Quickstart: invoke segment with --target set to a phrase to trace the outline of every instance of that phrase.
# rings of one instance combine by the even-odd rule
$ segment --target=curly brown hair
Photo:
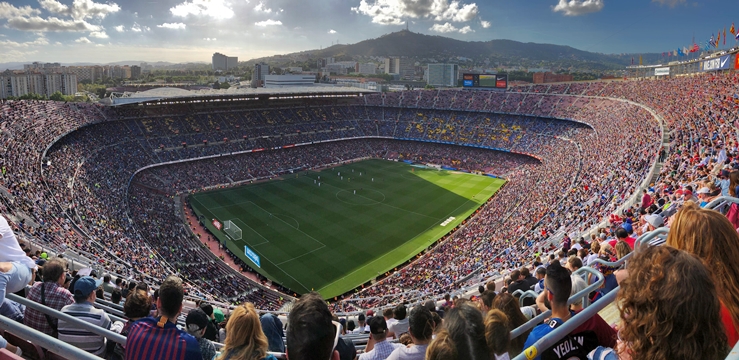
[[[521,311],[519,305],[519,301],[510,294],[508,293],[500,293],[495,298],[493,302],[493,309],[501,310],[506,316],[508,320],[509,332],[522,325],[528,321]],[[530,330],[515,338],[510,340],[509,351],[508,349],[509,355],[513,356],[517,355],[523,351],[523,347],[530,332]]]
[[[720,317],[720,305],[715,288],[707,269],[698,258],[684,251],[668,246],[656,246],[636,253],[629,262],[630,276],[622,282],[618,298],[620,315],[622,322],[619,335],[625,343],[633,359],[670,360],[684,360],[693,359],[716,360],[722,359],[728,354],[727,339]]]
[[[739,266],[736,261],[739,257],[739,235],[725,216],[716,211],[703,209],[693,202],[687,202],[676,215],[666,240],[666,244],[688,252],[697,256],[704,261],[709,268],[714,283],[717,287],[719,299],[729,312],[735,326],[739,326]]]

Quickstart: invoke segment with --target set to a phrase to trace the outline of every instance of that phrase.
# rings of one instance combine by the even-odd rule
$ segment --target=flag
[[[684,47],[683,50],[684,55],[686,55],[687,56],[690,51],[689,50],[687,47]]]
[[[729,31],[732,35],[736,35],[736,30],[733,22],[732,24]]]
[[[692,48],[690,50],[691,53],[700,51],[700,46],[699,48],[698,44],[694,43]]]
[[[723,45],[726,45],[726,28],[724,28],[723,39]]]
[[[718,48],[721,38],[721,32],[719,29],[718,34],[716,40],[716,42],[715,47]]]
[[[634,58],[632,55],[631,63],[632,67],[634,64]]]
[[[677,50],[674,50],[673,52],[673,56],[678,56],[678,54]]]
[[[737,31],[737,35],[736,33],[735,39],[739,41],[739,31]]]
[[[678,48],[676,51],[679,56],[684,56],[684,53],[681,51],[683,50]]]
[[[715,47],[716,45],[716,41],[714,36],[713,33],[709,41],[711,46],[711,47]]]
[[[639,64],[640,66],[643,65],[642,57],[640,54],[639,59]]]

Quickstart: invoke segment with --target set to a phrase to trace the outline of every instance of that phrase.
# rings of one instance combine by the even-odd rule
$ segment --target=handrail
[[[582,267],[574,272],[573,275],[578,275],[583,273],[587,273],[596,276],[597,280],[592,284],[581,291],[571,296],[568,300],[567,304],[569,305],[576,302],[583,297],[587,297],[589,293],[599,288],[604,282],[605,278],[603,274],[593,268],[587,267]],[[551,310],[547,310],[510,332],[510,338],[513,339],[521,335],[525,332],[533,328],[551,315]],[[593,307],[591,305],[587,308]]]
[[[69,315],[27,299],[13,294],[6,294],[6,298],[21,304],[50,316],[52,316],[70,323],[91,332],[104,337],[121,345],[125,345],[126,341],[126,337],[109,330]]]
[[[661,227],[650,232],[642,235],[636,240],[635,249],[637,249],[647,244],[656,237],[663,235],[667,235],[670,229],[666,227]]]
[[[519,289],[517,290],[516,290],[512,293],[510,294],[515,297],[516,296],[522,296],[524,293],[524,291]]]
[[[734,204],[739,204],[739,198],[735,197],[727,196],[720,196],[711,201],[703,207],[709,209],[714,209],[719,206],[724,205],[726,202]]]
[[[522,293],[519,298],[519,306],[522,307],[524,306],[523,301],[524,303],[524,299],[531,297],[535,299],[536,299],[538,295],[535,291],[531,290],[529,290]],[[516,290],[519,291],[521,290]]]
[[[549,348],[556,342],[574,330],[601,310],[615,301],[621,287],[618,287],[601,298],[597,303],[586,308],[542,338],[537,341],[512,360],[527,360],[534,359],[540,352]]]
[[[614,262],[609,262],[599,258],[594,259],[588,266],[592,267],[595,264],[600,264],[606,267],[612,267],[610,268],[618,267],[622,266],[634,252],[633,251],[628,254],[620,259]]]
[[[34,344],[46,349],[49,351],[68,359],[89,360],[101,360],[98,356],[68,344],[39,331],[10,319],[0,315],[0,329],[6,330],[23,339],[31,339]]]

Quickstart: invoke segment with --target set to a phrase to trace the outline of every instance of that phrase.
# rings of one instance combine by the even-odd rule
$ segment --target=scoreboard
[[[507,74],[463,74],[463,87],[468,88],[493,89],[507,89],[508,82],[507,79]]]

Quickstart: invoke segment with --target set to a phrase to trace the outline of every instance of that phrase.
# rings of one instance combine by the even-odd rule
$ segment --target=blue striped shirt
[[[81,327],[75,324],[60,319],[58,323],[58,339],[81,349],[102,357],[105,355],[106,343],[105,338]],[[107,329],[111,329],[111,322],[109,317],[103,310],[95,308],[90,302],[79,303],[64,306],[61,310],[61,312],[76,318]]]

